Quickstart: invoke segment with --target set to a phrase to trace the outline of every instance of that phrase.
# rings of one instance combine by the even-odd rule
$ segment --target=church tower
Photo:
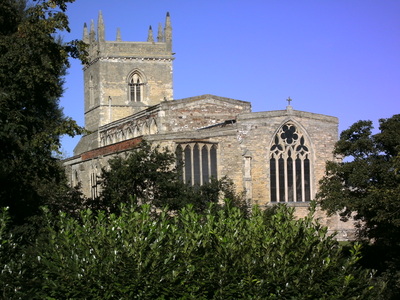
[[[83,40],[88,46],[88,62],[84,69],[85,128],[90,131],[96,131],[99,127],[128,116],[164,101],[173,99],[172,64],[173,60],[172,45],[172,30],[169,13],[166,16],[165,27],[159,26],[156,40],[154,40],[152,27],[149,28],[147,42],[133,42],[121,41],[121,31],[117,28],[116,41],[107,41],[105,35],[105,28],[102,13],[99,12],[97,27],[97,37],[93,20],[92,20],[89,31],[85,23],[84,26]]]

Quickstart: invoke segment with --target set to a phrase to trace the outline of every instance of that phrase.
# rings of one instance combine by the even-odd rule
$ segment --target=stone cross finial
[[[289,96],[288,99],[285,101],[287,101],[289,106],[290,106],[292,100]]]

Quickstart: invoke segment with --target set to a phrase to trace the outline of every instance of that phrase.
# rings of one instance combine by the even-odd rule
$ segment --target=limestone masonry
[[[99,13],[96,35],[93,20],[89,30],[84,25],[84,41],[88,44],[89,62],[84,68],[85,127],[91,133],[81,138],[74,151],[74,156],[64,161],[71,185],[81,184],[83,194],[89,197],[97,196],[99,187],[97,178],[112,156],[135,148],[143,139],[170,149],[184,161],[183,174],[185,181],[191,184],[201,184],[213,177],[220,178],[226,175],[233,180],[238,191],[244,191],[249,203],[263,206],[285,203],[296,208],[296,215],[302,218],[307,212],[309,201],[313,199],[318,188],[318,183],[324,174],[326,161],[335,159],[332,152],[338,136],[338,121],[336,117],[294,110],[290,104],[282,111],[252,112],[250,102],[210,95],[204,95],[176,100],[173,96],[172,65],[174,58],[172,51],[172,28],[169,14],[167,14],[164,28],[159,24],[156,39],[150,26],[146,42],[132,42],[122,41],[119,29],[115,41],[106,41],[103,17]],[[338,216],[327,217],[321,210],[316,214],[330,230],[338,232],[337,238],[342,241],[353,237],[353,224],[341,222]]]

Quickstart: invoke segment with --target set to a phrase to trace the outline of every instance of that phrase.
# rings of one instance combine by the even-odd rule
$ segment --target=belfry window
[[[310,158],[311,154],[305,138],[293,123],[285,123],[279,130],[275,136],[273,143],[270,149],[270,198],[271,202],[305,202],[311,200],[311,163]]]
[[[182,169],[182,179],[187,183],[193,185],[201,185],[210,181],[212,177],[217,178],[217,144],[199,143],[186,143],[184,144],[179,144],[176,149],[176,154],[178,163],[178,167]]]
[[[144,84],[139,74],[135,73],[134,73],[130,80],[129,85],[129,96],[131,101],[134,102],[141,102],[143,101],[142,96],[143,98],[143,88]]]

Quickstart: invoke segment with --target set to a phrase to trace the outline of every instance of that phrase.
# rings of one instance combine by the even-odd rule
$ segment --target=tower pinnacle
[[[95,37],[94,22],[92,19],[91,22],[89,37],[89,43],[94,43],[95,41]]]
[[[167,12],[165,26],[164,32],[165,36],[165,41],[167,45],[167,49],[168,51],[172,51],[172,28],[170,19],[170,15],[169,12]]]
[[[158,30],[157,38],[157,42],[163,42],[164,37],[163,36],[163,32],[162,25],[163,24],[159,23]]]
[[[153,31],[151,26],[149,26],[148,35],[147,43],[148,42],[154,42]]]
[[[98,26],[97,30],[98,34],[98,41],[100,42],[104,42],[105,40],[105,28],[102,13],[103,12],[99,11],[98,20]]]
[[[88,24],[84,23],[83,36],[83,42],[87,44],[89,43],[89,35],[87,25]]]

